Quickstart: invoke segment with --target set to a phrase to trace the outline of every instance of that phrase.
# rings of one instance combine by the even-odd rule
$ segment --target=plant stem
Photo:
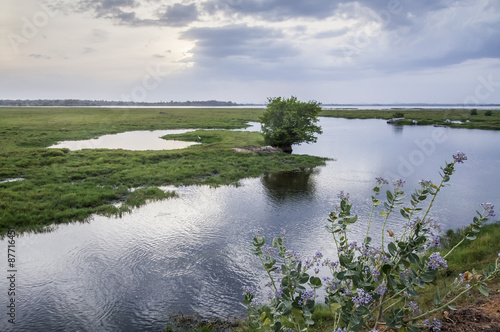
[[[259,258],[271,281],[275,292],[277,292],[277,288],[274,281],[273,277],[271,275],[270,271],[265,267],[265,263],[263,259],[262,260],[262,255],[259,255]]]
[[[364,243],[366,244],[366,243],[368,236],[371,223],[374,209],[375,205],[375,201],[374,203],[373,201],[370,214],[369,219],[367,230],[365,237]]]

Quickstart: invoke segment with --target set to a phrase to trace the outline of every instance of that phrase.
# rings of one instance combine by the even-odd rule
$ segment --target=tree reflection
[[[404,125],[393,125],[393,133],[396,135],[402,135],[404,127]]]
[[[313,175],[320,171],[316,169],[306,169],[301,171],[283,172],[266,174],[261,177],[261,181],[265,189],[267,197],[276,204],[282,204],[288,200],[296,200],[309,199],[313,198],[316,187]]]

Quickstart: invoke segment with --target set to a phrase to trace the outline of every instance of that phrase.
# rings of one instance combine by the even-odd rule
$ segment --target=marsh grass
[[[396,124],[407,125],[413,125],[412,120],[417,120],[419,125],[440,125],[455,128],[478,129],[500,130],[500,110],[478,110],[476,115],[471,115],[470,109],[408,109],[404,109],[397,113],[404,113],[406,120],[397,121]],[[323,110],[320,116],[345,118],[352,119],[389,119],[394,118],[395,110]],[[445,120],[456,121],[461,121],[465,123],[459,124],[449,123]],[[491,116],[486,115],[491,113]]]
[[[5,234],[10,227],[20,231],[42,231],[52,225],[74,221],[85,221],[94,214],[120,215],[144,204],[148,201],[174,197],[174,193],[161,191],[158,187],[168,185],[207,185],[214,186],[237,184],[243,178],[256,177],[269,172],[287,171],[312,168],[324,164],[325,159],[306,155],[270,154],[247,154],[233,153],[230,148],[265,144],[260,133],[252,132],[217,130],[213,129],[233,129],[246,127],[248,121],[256,121],[261,110],[251,109],[171,109],[165,110],[149,109],[11,108],[0,108],[0,180],[23,177],[22,181],[0,183],[0,234]],[[181,150],[157,151],[140,151],[93,149],[74,151],[66,149],[46,149],[59,141],[89,139],[105,134],[136,130],[176,129],[178,128],[200,128],[204,129],[181,135],[167,135],[165,139],[179,139],[204,143]]]

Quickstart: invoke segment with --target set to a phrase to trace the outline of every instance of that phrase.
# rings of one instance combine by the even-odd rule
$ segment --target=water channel
[[[480,203],[488,201],[500,207],[500,148],[500,132],[415,126],[396,127],[381,120],[354,120],[321,118],[322,133],[315,144],[306,144],[294,147],[294,153],[315,155],[333,158],[325,166],[310,171],[269,175],[241,181],[240,186],[175,188],[181,197],[148,204],[121,218],[94,217],[91,221],[60,226],[50,233],[16,237],[17,259],[17,312],[15,329],[8,323],[4,313],[0,323],[0,331],[162,331],[171,313],[197,314],[205,318],[222,317],[241,317],[246,313],[241,305],[241,287],[245,285],[261,285],[265,280],[256,258],[248,252],[254,229],[262,228],[268,237],[279,234],[282,227],[287,230],[288,245],[305,257],[320,249],[326,257],[334,254],[331,240],[324,228],[328,214],[338,202],[337,195],[341,189],[350,193],[353,211],[361,215],[351,234],[354,241],[363,237],[370,206],[370,197],[375,177],[405,178],[407,192],[411,192],[421,179],[439,180],[439,168],[459,150],[466,153],[468,160],[457,168],[450,185],[437,200],[433,217],[441,223],[444,229],[461,227],[470,223]],[[0,254],[6,257],[7,244],[5,239],[0,242]],[[396,220],[388,226],[395,231],[402,229],[401,222]],[[0,285],[3,293],[8,287],[8,279],[1,277]],[[372,238],[382,225],[375,223]]]

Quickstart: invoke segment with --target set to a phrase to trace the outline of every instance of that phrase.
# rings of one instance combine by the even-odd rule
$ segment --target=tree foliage
[[[266,143],[274,147],[281,148],[283,151],[291,153],[293,144],[308,143],[313,143],[317,140],[315,133],[322,134],[321,126],[316,125],[318,119],[318,115],[321,111],[320,103],[315,101],[303,102],[299,101],[293,96],[287,99],[279,97],[273,98],[268,98],[267,108],[260,118],[262,131],[264,135]]]

